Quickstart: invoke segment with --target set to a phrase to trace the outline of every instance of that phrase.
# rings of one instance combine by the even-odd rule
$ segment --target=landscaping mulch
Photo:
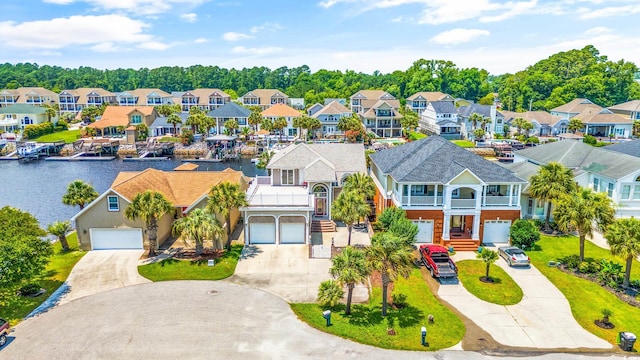
[[[567,265],[560,265],[556,268],[568,274],[579,277],[597,284],[616,296],[621,300],[632,306],[640,308],[640,301],[635,297],[625,293],[623,289],[616,289],[600,283],[597,278],[595,274],[586,274],[577,272],[570,269],[565,266]]]
[[[202,255],[196,255],[195,249],[180,249],[173,254],[172,253],[172,258],[180,260],[201,261],[205,260],[218,259],[224,255],[224,251],[220,250],[204,249]]]

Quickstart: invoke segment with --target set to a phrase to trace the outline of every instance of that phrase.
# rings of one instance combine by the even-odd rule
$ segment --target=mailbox
[[[427,331],[426,327],[421,327],[421,332],[422,346],[426,346],[426,339]]]
[[[330,326],[331,324],[331,311],[329,310],[327,310],[322,313],[324,319],[325,317],[326,321],[326,326]]]

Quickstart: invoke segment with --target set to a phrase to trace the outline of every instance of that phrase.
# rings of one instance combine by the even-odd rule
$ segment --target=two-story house
[[[140,124],[144,124],[148,127],[151,127],[158,114],[153,106],[138,106],[134,107],[124,106],[107,106],[101,118],[93,123],[87,126],[87,128],[95,129],[98,136],[119,136],[125,134],[125,131],[134,131],[133,127]],[[127,143],[135,142],[135,137],[131,138],[127,132]]]
[[[612,112],[616,114],[621,115],[631,120],[640,120],[640,100],[632,100],[623,103],[614,105],[607,108]]]
[[[262,117],[270,120],[274,122],[281,118],[285,118],[287,125],[282,129],[278,130],[279,135],[283,136],[292,137],[298,136],[298,128],[294,126],[294,119],[295,119],[301,116],[301,112],[283,103],[279,103],[272,106],[261,112]]]
[[[474,250],[482,243],[508,243],[510,224],[520,217],[520,192],[526,182],[510,171],[493,162],[462,148],[439,136],[430,137],[371,154],[371,175],[377,187],[376,208],[378,213],[391,206],[399,207],[405,210],[408,218],[416,223],[419,229],[417,242],[440,244],[444,246],[452,246],[457,250]]]
[[[380,137],[398,137],[402,136],[402,129],[401,122],[402,116],[399,111],[400,103],[397,99],[390,94],[382,90],[361,90],[350,97],[351,110],[360,116],[367,131],[371,131]]]
[[[341,118],[352,116],[353,113],[347,108],[336,100],[323,107],[312,115],[310,116],[319,120],[321,124],[320,131],[324,137],[340,135],[344,135],[344,132],[338,129],[338,123]]]
[[[429,134],[439,135],[448,139],[461,139],[461,126],[457,123],[458,114],[457,110],[452,101],[433,101],[428,103],[428,104],[424,111],[420,114],[419,125],[420,129]]]
[[[447,94],[440,92],[418,92],[406,98],[406,108],[420,115],[427,108],[428,103],[438,101],[446,101],[450,103],[455,106],[455,99],[451,96]]]
[[[331,219],[331,204],[341,191],[344,179],[350,174],[367,172],[363,144],[299,144],[291,145],[275,154],[267,166],[271,176],[256,176],[246,193],[249,206],[243,208],[245,228],[245,240],[247,244],[306,244],[309,240],[312,220]]]
[[[0,92],[0,107],[16,104],[43,105],[50,105],[58,103],[58,97],[56,93],[42,87],[21,87],[16,89],[5,89]]]
[[[145,88],[140,88],[138,89],[116,93],[117,104],[121,106],[154,106],[174,103],[174,97],[170,94],[160,89],[154,88],[155,89]]]
[[[515,152],[513,164],[504,165],[520,176],[527,179],[538,171],[539,167],[552,162],[558,162],[573,171],[574,178],[578,185],[592,189],[598,192],[604,192],[617,204],[616,211],[616,218],[640,217],[640,158],[602,148],[594,147],[575,140],[564,140],[521,150]],[[524,217],[539,218],[545,218],[547,210],[545,204],[530,197],[527,192],[527,188],[523,188],[522,205]]]
[[[196,107],[204,111],[209,111],[214,110],[230,102],[232,97],[219,89],[200,88],[181,93],[180,100],[182,111],[188,113],[192,107]]]
[[[633,119],[609,109],[600,106],[587,99],[581,98],[577,98],[568,103],[555,108],[551,110],[551,114],[559,116],[569,121],[574,118],[579,119],[585,126],[583,133],[598,137],[607,137],[612,136],[616,138],[629,138],[632,134]]]
[[[79,112],[84,108],[91,106],[99,107],[105,104],[116,104],[116,94],[101,88],[79,88],[77,89],[70,89],[61,91],[58,95],[59,108],[61,113],[70,113],[75,114]]]
[[[564,134],[568,132],[568,120],[557,115],[552,115],[551,113],[544,111],[531,111],[523,112],[501,111],[504,117],[504,122],[510,125],[511,132],[515,132],[516,130],[514,125],[512,125],[514,119],[521,118],[530,122],[535,127],[528,132],[530,136],[556,136],[560,134]]]
[[[469,120],[472,114],[477,114],[489,120],[484,127],[485,133],[491,136],[495,134],[503,135],[505,122],[504,115],[499,111],[497,111],[496,105],[485,105],[475,103],[468,105],[458,107],[458,115],[459,123],[461,126],[461,133],[468,139],[474,139],[474,130],[480,127],[480,124],[473,124],[473,122]]]
[[[225,123],[229,120],[235,120],[238,125],[238,131],[241,131],[242,128],[251,127],[247,120],[251,114],[251,111],[244,107],[233,102],[229,102],[222,106],[210,111],[207,115],[213,118],[216,124],[215,130],[216,134],[223,134],[225,130]]]
[[[260,106],[264,110],[265,110],[274,105],[279,104],[287,105],[289,102],[289,97],[283,92],[279,90],[273,89],[257,89],[248,92],[240,97],[238,99],[242,105],[249,107],[250,106]]]
[[[0,130],[8,132],[16,132],[25,128],[25,126],[30,125],[41,124],[51,119],[49,119],[44,107],[20,103],[6,106],[0,107]],[[51,121],[56,122],[55,116]]]

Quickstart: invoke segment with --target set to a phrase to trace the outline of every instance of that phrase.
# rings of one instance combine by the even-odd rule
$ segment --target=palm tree
[[[224,126],[225,128],[230,130],[231,134],[231,135],[235,135],[235,133],[239,126],[237,121],[233,119],[228,119],[224,124]]]
[[[169,200],[161,193],[149,190],[137,194],[133,199],[131,203],[126,209],[124,214],[127,219],[134,221],[139,218],[145,223],[145,231],[148,235],[149,247],[148,257],[152,257],[156,255],[157,241],[157,236],[158,220],[168,213],[173,210],[173,206]]]
[[[371,211],[371,208],[366,201],[362,194],[355,191],[345,191],[343,190],[337,198],[333,202],[331,206],[331,213],[333,218],[337,220],[342,221],[347,225],[349,234],[348,239],[348,245],[350,245],[353,224],[361,219],[361,217],[369,215]]]
[[[241,130],[241,134],[245,140],[246,141],[252,133],[254,131],[249,127],[244,126]]]
[[[343,186],[343,191],[354,191],[363,195],[367,201],[371,199],[375,196],[376,190],[376,186],[371,177],[363,173],[355,173],[349,175],[344,179]]]
[[[271,119],[267,118],[263,118],[260,124],[260,128],[262,129],[270,132],[274,130],[274,123]]]
[[[84,209],[85,205],[91,202],[96,199],[99,195],[92,186],[88,184],[81,180],[75,180],[67,186],[67,190],[62,199],[63,204],[73,206],[78,205],[80,208],[80,210]]]
[[[489,281],[491,278],[489,277],[490,265],[496,261],[499,257],[497,252],[489,249],[487,248],[483,248],[481,252],[476,256],[477,258],[482,260],[486,265],[485,280]]]
[[[256,167],[259,169],[267,169],[269,175],[271,175],[271,170],[266,168],[270,160],[275,154],[275,152],[270,150],[265,150],[264,152],[260,154],[258,164],[257,162]]]
[[[557,202],[553,215],[558,226],[562,231],[567,232],[574,230],[578,232],[580,243],[580,261],[584,261],[584,246],[586,235],[592,235],[594,228],[605,230],[613,222],[615,211],[612,200],[607,197],[606,193],[595,193],[591,189],[579,187],[578,190],[572,193],[562,195]]]
[[[564,194],[570,193],[576,191],[576,185],[573,179],[573,174],[571,169],[566,168],[561,164],[557,162],[552,162],[540,168],[537,174],[533,175],[529,180],[530,184],[529,190],[529,194],[536,199],[542,202],[547,202],[547,208],[545,220],[545,232],[550,233],[550,220],[552,203],[558,200]]]
[[[45,113],[47,116],[48,122],[52,122],[52,118],[56,117],[57,113],[58,113],[59,107],[58,105],[54,103],[55,104],[46,104],[44,105]]]
[[[302,139],[302,129],[305,129],[310,120],[310,118],[307,114],[303,114],[299,117],[294,118],[292,122],[293,126],[297,129],[297,134],[298,138]]]
[[[578,131],[582,130],[584,128],[584,124],[580,119],[576,118],[573,118],[569,120],[569,125],[568,123],[567,129],[573,133],[574,134]]]
[[[512,125],[516,127],[518,136],[522,134],[523,123],[524,125],[527,121],[523,118],[519,117],[512,121]]]
[[[260,110],[256,110],[258,111],[252,111],[248,119],[248,124],[254,127],[254,131],[257,131],[257,126],[262,122],[263,118]]]
[[[309,118],[309,119],[306,124],[307,131],[311,131],[311,138],[315,140],[316,134],[315,130],[321,128],[322,124],[319,119],[315,118]]]
[[[282,135],[283,129],[287,127],[287,120],[283,117],[278,117],[273,123],[273,129],[278,131],[278,132],[280,136],[280,141],[282,141]]]
[[[344,292],[341,287],[336,281],[332,280],[326,280],[328,281],[321,282],[318,291],[318,298],[317,302],[322,306],[327,306],[331,308],[335,307],[339,303],[343,296]]]
[[[241,190],[239,184],[233,184],[229,182],[224,182],[212,187],[210,191],[207,206],[208,211],[214,214],[219,214],[225,218],[225,222],[227,237],[226,248],[230,250],[231,244],[231,210],[237,208],[248,205],[245,195],[245,192]]]
[[[404,109],[406,108],[401,108],[400,111],[403,116],[400,120],[403,131],[404,137],[408,136],[409,132],[414,130],[418,127],[419,123],[419,115],[413,111]]]
[[[69,246],[68,242],[66,238],[66,234],[70,232],[72,229],[70,221],[66,220],[67,221],[57,221],[47,226],[47,230],[49,233],[57,237],[61,245],[63,252],[69,251]]]
[[[626,260],[625,274],[622,287],[627,288],[630,282],[631,269],[634,258],[637,258],[640,254],[640,219],[634,218],[625,218],[617,220],[610,225],[607,230],[605,236],[610,247],[612,254]]]
[[[332,259],[332,266],[328,272],[336,279],[339,284],[347,286],[347,300],[346,304],[345,315],[350,315],[353,289],[357,283],[365,283],[369,274],[369,270],[366,265],[366,258],[364,252],[348,246]]]
[[[196,255],[201,255],[203,252],[203,244],[205,239],[211,239],[213,244],[213,249],[217,248],[217,240],[225,233],[216,217],[204,209],[198,208],[190,212],[188,216],[178,219],[173,226],[173,231],[174,235],[178,235],[184,239],[182,240],[193,240],[195,243]]]
[[[483,116],[477,113],[473,113],[469,116],[468,120],[472,125],[472,130],[474,130],[476,129],[478,124],[483,120]]]
[[[190,114],[187,118],[185,124],[186,125],[191,126],[191,129],[194,134],[198,132],[196,131],[202,126],[203,122],[203,117],[204,117],[201,113],[195,112],[194,114]],[[194,107],[193,107],[190,109],[198,109]]]
[[[387,299],[388,285],[396,280],[401,276],[407,279],[414,267],[412,249],[404,244],[402,240],[392,234],[383,232],[375,234],[372,240],[372,245],[365,250],[367,267],[380,273],[382,281],[382,316],[386,316],[387,312]]]
[[[171,113],[167,118],[167,123],[173,125],[174,135],[177,135],[177,125],[181,125],[182,124],[182,120],[180,116],[179,115],[175,113]]]

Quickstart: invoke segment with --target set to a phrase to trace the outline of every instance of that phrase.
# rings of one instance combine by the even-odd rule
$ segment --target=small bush
[[[601,271],[602,267],[599,262],[591,258],[587,258],[587,259],[579,264],[578,269],[579,272],[585,274],[596,274]]]
[[[24,296],[28,296],[37,294],[40,290],[41,288],[38,284],[32,283],[20,287],[19,291],[19,295]]]
[[[524,219],[517,219],[513,224],[510,229],[510,235],[512,244],[524,250],[529,249],[533,246],[534,243],[540,239],[540,234],[539,229],[533,221]]]
[[[407,295],[401,293],[395,294],[397,293],[393,293],[392,296],[392,301],[394,305],[398,308],[402,308],[406,306],[407,304]]]
[[[23,132],[23,136],[28,139],[32,139],[48,134],[53,133],[54,127],[51,122],[46,122],[39,124],[34,124],[25,126],[25,128]]]
[[[389,229],[392,223],[399,219],[406,218],[406,214],[404,210],[400,208],[394,207],[385,208],[378,218],[378,222],[381,228],[385,230]]]
[[[56,131],[63,131],[68,130],[68,124],[64,119],[63,121],[62,119],[58,121],[56,125]]]
[[[597,142],[597,140],[594,136],[587,134],[585,134],[583,138],[583,142],[590,145],[595,146]]]
[[[580,264],[580,259],[579,255],[573,254],[559,259],[560,262],[565,265],[568,269],[573,270],[577,270]]]

